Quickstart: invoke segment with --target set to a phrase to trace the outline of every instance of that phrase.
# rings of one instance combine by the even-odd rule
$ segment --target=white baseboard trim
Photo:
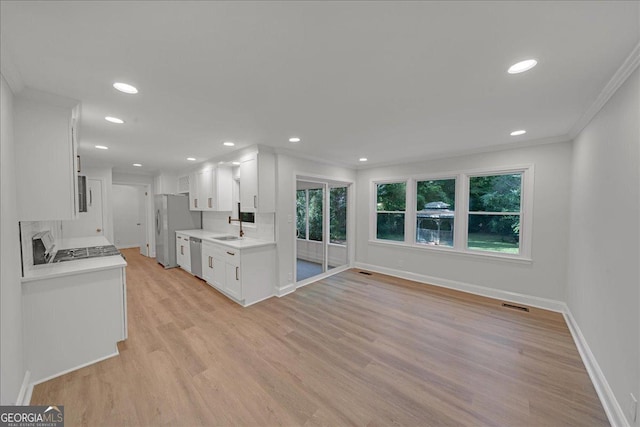
[[[18,396],[16,400],[16,405],[25,406],[29,404],[30,398],[29,387],[30,377],[31,374],[29,370],[26,370],[24,375],[23,380]],[[27,394],[29,395],[26,400]]]
[[[362,269],[418,282],[460,291],[482,296],[526,305],[556,312],[564,313],[566,305],[560,301],[506,291],[445,279],[394,269],[357,262],[354,267]]]
[[[79,365],[65,370],[51,375],[45,378],[36,380],[30,384],[31,389],[32,388],[37,385],[66,374],[77,370],[94,364],[108,359],[120,355],[116,345],[114,352],[107,355],[85,363]]]
[[[275,295],[272,294],[264,297],[260,299],[247,304],[246,304],[241,305],[245,308],[266,300],[271,298]]]
[[[564,317],[586,369],[602,404],[609,421],[613,427],[630,427],[622,409],[606,379],[597,361],[579,327],[569,308],[565,305]]]
[[[285,296],[295,291],[296,287],[295,283],[290,283],[282,287],[276,289],[276,296],[280,298]]]

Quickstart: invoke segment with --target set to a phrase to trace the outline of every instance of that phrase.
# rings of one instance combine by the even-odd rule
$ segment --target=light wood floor
[[[537,310],[525,313],[502,308],[498,301],[379,275],[365,276],[354,269],[305,287],[284,298],[273,298],[244,310],[201,281],[178,269],[167,270],[132,250],[125,250],[127,261],[129,339],[119,345],[121,355],[35,386],[31,404],[65,404],[66,425],[158,426],[235,425],[304,425],[519,426],[608,426],[607,419],[561,315]]]

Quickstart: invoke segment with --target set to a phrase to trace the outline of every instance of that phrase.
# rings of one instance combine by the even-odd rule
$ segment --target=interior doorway
[[[296,220],[294,225],[296,238],[295,251],[296,269],[295,280],[298,286],[311,282],[316,277],[325,273],[331,269],[348,265],[348,243],[347,238],[348,218],[347,214],[348,204],[349,183],[338,182],[313,178],[297,177],[296,182]]]
[[[114,232],[115,246],[119,249],[139,247],[142,255],[149,256],[149,251],[147,231],[147,205],[148,193],[146,185],[126,184],[113,184],[112,189]]]

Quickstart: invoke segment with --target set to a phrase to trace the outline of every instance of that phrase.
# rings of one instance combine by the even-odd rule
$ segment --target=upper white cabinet
[[[266,152],[250,153],[242,159],[240,163],[240,200],[242,212],[255,212],[262,213],[275,212],[275,158],[274,154]]]
[[[189,176],[189,189],[190,209],[201,211],[232,211],[232,172],[230,167],[208,167],[194,173]]]
[[[17,201],[18,207],[18,217],[19,221],[65,220],[76,219],[78,215],[78,173],[81,169],[80,159],[77,155],[77,137],[80,106],[76,101],[50,94],[29,89],[25,89],[21,95],[15,98],[14,122],[16,171],[18,187]]]

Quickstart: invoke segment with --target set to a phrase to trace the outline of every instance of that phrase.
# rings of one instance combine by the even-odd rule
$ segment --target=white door
[[[87,203],[87,212],[80,212],[77,220],[72,220],[62,221],[62,232],[63,238],[77,237],[104,236],[103,219],[103,196],[102,181],[98,179],[87,179],[87,187],[86,191]]]
[[[145,191],[144,186],[124,184],[113,184],[112,193],[113,216],[114,222],[114,238],[116,247],[120,249],[139,247],[142,254],[146,255],[145,198]]]
[[[148,192],[144,186],[137,186],[138,190],[138,219],[136,223],[137,230],[138,242],[140,249],[140,253],[145,256],[150,256],[149,251],[149,246],[147,243],[147,204],[149,200]]]

